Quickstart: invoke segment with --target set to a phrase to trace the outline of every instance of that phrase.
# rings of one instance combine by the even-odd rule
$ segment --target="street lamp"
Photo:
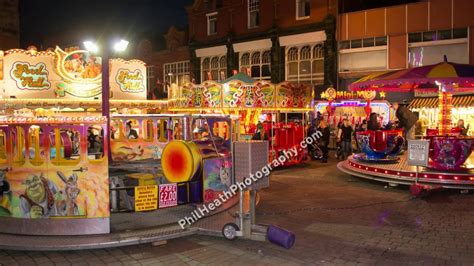
[[[106,129],[104,133],[104,138],[108,142],[106,142],[108,149],[108,157],[111,161],[111,152],[109,139],[108,135],[110,134],[110,105],[109,101],[110,95],[109,72],[109,58],[111,54],[124,52],[127,49],[129,42],[125,40],[121,39],[120,41],[116,42],[112,45],[113,49],[112,52],[109,46],[105,46],[102,50],[101,56],[102,60],[102,65],[101,69],[102,75],[102,116],[106,116]],[[91,40],[88,40],[83,43],[86,50],[92,53],[98,53],[100,49],[99,45]]]

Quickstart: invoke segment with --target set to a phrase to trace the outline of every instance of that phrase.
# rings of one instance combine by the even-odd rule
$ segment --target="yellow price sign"
[[[158,186],[154,185],[156,186],[139,186],[135,187],[135,211],[139,212],[141,211],[145,211],[156,210],[158,206]]]

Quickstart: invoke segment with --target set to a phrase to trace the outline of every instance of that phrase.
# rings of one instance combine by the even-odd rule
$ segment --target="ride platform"
[[[397,184],[410,185],[415,183],[417,175],[417,171],[415,166],[409,166],[407,163],[407,155],[403,154],[397,162],[393,163],[373,163],[357,159],[353,155],[346,160],[337,164],[338,169],[348,174],[362,178],[383,182]],[[462,171],[439,171],[424,167],[419,167],[418,176],[418,183],[438,187],[453,189],[474,189],[474,157],[472,154],[466,162],[466,169]]]
[[[183,229],[178,225],[178,221],[186,216],[191,217],[191,212],[201,206],[195,205],[184,205],[176,207],[147,212],[112,213],[111,218],[111,233],[107,234],[93,235],[63,236],[16,235],[12,234],[0,233],[0,249],[10,250],[45,251],[97,249],[158,242],[198,234],[202,234],[209,235],[211,231],[215,235],[222,230],[223,225],[235,221],[233,214],[238,211],[239,196],[234,196],[219,207],[192,225]],[[248,201],[247,196],[244,201],[244,207]]]

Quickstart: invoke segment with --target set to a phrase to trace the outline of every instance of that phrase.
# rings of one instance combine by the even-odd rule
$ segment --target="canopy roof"
[[[417,89],[438,90],[438,84],[442,84],[452,86],[456,89],[464,91],[474,91],[474,65],[462,64],[447,62],[445,57],[445,61],[437,64],[424,66],[401,70],[389,71],[368,75],[349,85],[349,90],[355,91],[362,90],[406,91]]]

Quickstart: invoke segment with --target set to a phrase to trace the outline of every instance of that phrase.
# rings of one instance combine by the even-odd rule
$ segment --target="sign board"
[[[157,192],[158,188],[155,184],[155,186],[139,186],[135,187],[135,211],[139,212],[141,211],[145,211],[156,210],[158,207],[158,194]]]
[[[109,81],[111,93],[111,99],[140,100],[146,100],[146,88],[147,84],[146,75],[146,67],[145,63],[139,60],[126,60],[115,58],[110,60],[110,72]]]
[[[163,208],[168,207],[177,206],[178,202],[177,191],[177,185],[178,184],[175,183],[171,184],[163,184],[159,185],[159,208]]]
[[[428,162],[429,146],[430,141],[428,140],[408,140],[408,155],[407,160],[408,160],[407,164],[413,166],[428,166]]]
[[[17,49],[12,49],[4,52],[0,50],[0,89],[4,98],[14,97],[20,99],[47,99],[62,98],[87,100],[100,99],[102,95],[102,64],[102,58],[79,48],[62,49],[57,47],[52,51],[38,51],[34,49],[27,50]],[[110,59],[109,63],[110,71],[109,79],[112,99],[145,100],[146,96],[147,76],[145,63],[139,60]]]

